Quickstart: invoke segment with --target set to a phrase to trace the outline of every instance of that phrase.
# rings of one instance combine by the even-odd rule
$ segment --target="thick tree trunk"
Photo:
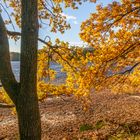
[[[2,18],[0,13],[0,79],[4,88],[16,106],[18,117],[19,126],[20,140],[41,140],[41,124],[39,111],[36,84],[37,78],[36,73],[37,75],[37,62],[38,32],[38,19],[37,0],[22,0],[22,18],[21,16],[22,22],[21,44],[21,60],[20,71],[21,69],[20,76],[20,84],[16,81],[13,73],[11,68],[9,51],[9,47],[7,34],[5,25]]]
[[[22,21],[21,42],[21,60],[20,71],[21,69],[20,76],[20,83],[21,87],[20,89],[20,93],[18,97],[18,101],[16,106],[17,108],[19,125],[20,139],[23,140],[40,140],[41,138],[41,126],[39,110],[38,103],[36,81],[37,83],[37,57],[38,37],[38,17],[37,4],[37,0],[22,0],[22,18],[21,16]]]

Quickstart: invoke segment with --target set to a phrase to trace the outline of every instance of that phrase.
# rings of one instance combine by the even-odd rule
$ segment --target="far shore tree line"
[[[79,49],[82,49],[84,57],[88,52],[93,52],[93,48],[91,47],[87,47],[83,46],[83,47],[74,46],[70,46],[71,50],[71,52],[74,56],[75,52],[76,51],[72,48],[76,48],[75,47]],[[13,61],[20,61],[20,53],[18,52],[10,52],[10,60]],[[55,60],[56,59],[52,57],[55,57],[55,53],[54,55],[52,55],[49,57],[53,59],[51,60]],[[40,51],[42,50],[38,50],[38,54]]]
[[[13,61],[20,61],[20,53],[16,52],[10,52],[10,60]]]

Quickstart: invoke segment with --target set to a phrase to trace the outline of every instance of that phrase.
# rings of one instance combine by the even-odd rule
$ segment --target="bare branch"
[[[7,34],[11,36],[21,36],[21,33],[20,32],[10,31],[7,30]]]
[[[52,5],[53,8],[54,6],[54,4],[52,0],[50,0],[50,1]],[[45,1],[46,1],[47,0],[45,0]]]
[[[9,105],[4,103],[0,103],[0,108],[12,108],[16,106],[14,105]]]
[[[45,3],[41,0],[41,2],[45,9],[51,13],[49,14],[53,14],[51,15],[55,17],[55,14],[47,7]]]
[[[140,63],[140,62],[138,62],[131,67],[131,68],[126,70],[122,72],[116,73],[106,77],[107,78],[112,78],[112,77],[121,75],[130,74]]]
[[[46,4],[49,4],[47,5],[51,7],[49,8],[53,8],[54,6],[53,2],[51,1],[50,0],[51,4],[47,1],[49,0],[45,0]]]
[[[11,18],[8,12],[4,6],[0,3],[1,6],[8,16],[8,17],[13,28],[15,31],[15,28]]]
[[[131,73],[140,63],[140,62],[138,62],[135,64],[129,69],[119,73],[117,74],[122,74]]]
[[[39,18],[40,23],[44,25],[49,26],[49,24],[48,24],[44,22],[43,22],[42,18]]]

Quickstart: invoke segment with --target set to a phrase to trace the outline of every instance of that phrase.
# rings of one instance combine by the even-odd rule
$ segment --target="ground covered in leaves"
[[[120,94],[115,95],[108,92],[104,92],[102,93],[96,94],[91,97],[91,101],[92,101],[88,110],[84,111],[82,106],[79,100],[74,97],[67,97],[63,96],[59,97],[49,97],[44,101],[40,103],[40,107],[42,126],[42,140],[117,140],[115,139],[122,140],[140,140],[140,94]],[[11,114],[11,110],[7,109],[0,109],[0,139],[10,140],[14,140],[18,139],[17,119],[15,115]]]

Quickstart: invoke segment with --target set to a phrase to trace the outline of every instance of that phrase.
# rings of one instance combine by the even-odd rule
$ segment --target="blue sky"
[[[39,35],[42,39],[43,38],[47,35],[49,35],[54,42],[55,38],[60,38],[60,40],[66,41],[70,43],[71,44],[76,44],[76,45],[84,43],[80,40],[79,35],[80,30],[80,26],[82,22],[89,18],[90,14],[91,13],[96,12],[96,6],[97,4],[102,3],[104,5],[106,5],[110,3],[115,0],[97,0],[97,2],[96,4],[94,3],[86,2],[81,5],[78,10],[73,10],[69,8],[68,9],[64,9],[63,14],[67,17],[67,21],[71,24],[71,29],[66,31],[65,32],[63,35],[60,33],[50,33],[49,28],[47,27],[40,30]],[[20,52],[20,41],[16,42],[12,40],[10,40],[10,51],[19,52]],[[44,45],[39,43],[39,48],[40,48]],[[6,16],[4,12],[3,11],[3,15]],[[10,29],[12,29],[11,26]]]

